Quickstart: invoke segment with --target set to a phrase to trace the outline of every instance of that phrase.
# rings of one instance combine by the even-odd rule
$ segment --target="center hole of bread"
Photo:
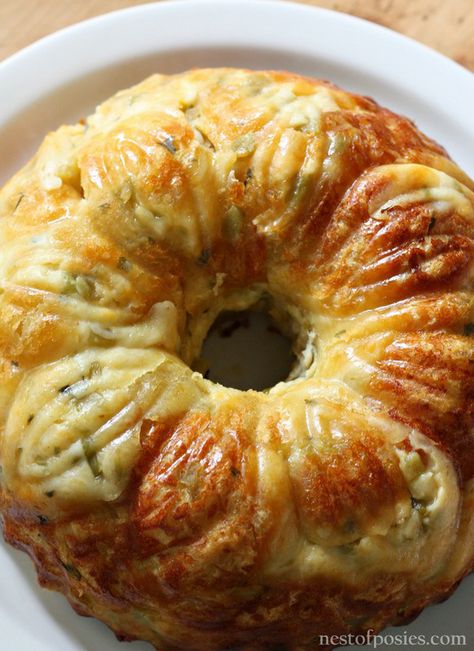
[[[247,310],[236,312],[222,312],[212,326],[203,345],[200,358],[201,372],[210,380],[225,386],[243,390],[265,390],[286,379],[295,361],[295,357],[292,351],[292,341],[282,333],[273,319],[264,311]]]

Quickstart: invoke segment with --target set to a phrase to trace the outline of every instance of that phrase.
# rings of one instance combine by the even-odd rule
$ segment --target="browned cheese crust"
[[[32,556],[42,585],[64,593],[78,613],[99,617],[123,638],[148,640],[158,649],[219,650],[318,649],[320,634],[357,633],[407,621],[425,606],[448,595],[474,565],[474,302],[473,297],[474,185],[438,145],[418,131],[414,124],[365,98],[344,92],[329,83],[284,73],[217,69],[154,76],[108,100],[86,121],[49,134],[32,160],[0,192],[0,369],[1,503],[6,540]],[[290,379],[264,392],[244,392],[214,384],[190,368],[213,321],[222,310],[245,310],[263,300],[295,339],[299,362]]]

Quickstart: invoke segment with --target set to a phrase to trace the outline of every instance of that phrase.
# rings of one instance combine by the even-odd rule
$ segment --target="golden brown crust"
[[[329,83],[288,73],[219,69],[153,77],[105,102],[86,122],[49,133],[34,159],[0,191],[0,367],[1,505],[6,539],[33,557],[41,584],[64,593],[78,613],[100,617],[123,639],[146,639],[160,649],[323,649],[318,635],[357,633],[406,621],[427,605],[448,595],[474,563],[474,358],[473,333],[474,185],[437,144],[419,132],[412,122],[378,106],[373,100],[344,92]],[[296,331],[299,365],[292,379],[265,392],[243,392],[213,384],[189,369],[214,318],[225,309],[242,310],[257,303],[269,295],[272,310]]]

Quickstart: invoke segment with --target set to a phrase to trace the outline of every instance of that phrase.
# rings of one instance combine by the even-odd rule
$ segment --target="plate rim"
[[[9,99],[0,102],[0,127],[33,102],[71,80],[124,59],[137,58],[150,52],[149,42],[151,21],[145,19],[157,14],[162,20],[174,21],[182,13],[193,13],[194,30],[185,25],[179,34],[173,34],[176,49],[183,46],[183,39],[194,41],[195,46],[204,45],[208,47],[261,45],[286,46],[290,44],[301,53],[316,54],[319,45],[309,43],[308,33],[302,33],[306,25],[305,16],[321,21],[329,27],[318,34],[324,47],[328,43],[324,32],[338,31],[346,37],[340,48],[339,59],[346,60],[348,48],[354,44],[355,33],[367,35],[361,48],[355,46],[349,54],[355,67],[363,59],[366,72],[380,71],[380,63],[375,61],[375,55],[381,55],[388,66],[387,77],[408,89],[413,88],[417,94],[438,95],[440,83],[427,73],[433,64],[437,67],[438,77],[442,77],[444,104],[438,104],[438,109],[453,113],[474,136],[474,128],[468,107],[474,103],[474,74],[443,54],[405,35],[370,21],[338,11],[286,0],[165,0],[120,9],[84,20],[47,35],[13,54],[0,62],[0,86],[5,89],[3,96]],[[127,25],[129,32],[140,22],[143,29],[139,43],[135,32],[129,42],[116,42],[112,35]],[[272,15],[272,29],[258,34],[255,30],[258,20],[252,19],[254,13]],[[299,18],[299,43],[284,31],[291,18]],[[225,19],[233,14],[246,23],[245,34],[235,29],[235,21]],[[158,48],[162,49],[169,45],[170,34],[164,34]],[[99,57],[96,49],[83,46],[91,39],[96,46],[101,45]],[[397,55],[404,54],[400,68],[395,65]],[[410,78],[404,77],[405,65],[409,62]],[[55,75],[46,73],[53,60]],[[18,79],[28,79],[28,84],[18,84]],[[124,56],[119,57],[117,46],[122,49]],[[33,62],[35,75],[30,76]],[[207,20],[211,13],[213,25]],[[220,31],[212,29],[218,23]],[[416,75],[416,87],[412,84]],[[336,58],[333,50],[331,60]]]

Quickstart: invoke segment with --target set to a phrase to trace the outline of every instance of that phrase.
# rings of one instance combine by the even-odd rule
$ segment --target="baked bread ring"
[[[170,76],[156,75],[104,102],[87,121],[49,133],[31,162],[1,190],[0,403],[2,481],[1,502],[6,540],[32,556],[42,585],[63,592],[77,611],[103,620],[122,638],[148,640],[158,649],[313,649],[324,646],[321,635],[357,633],[407,621],[427,605],[445,597],[474,566],[474,360],[473,333],[474,185],[437,144],[419,132],[412,122],[329,83],[280,72],[210,69]],[[244,310],[262,301],[294,340],[299,360],[290,378],[265,391],[240,391],[213,383],[191,368],[212,323],[223,310]]]

